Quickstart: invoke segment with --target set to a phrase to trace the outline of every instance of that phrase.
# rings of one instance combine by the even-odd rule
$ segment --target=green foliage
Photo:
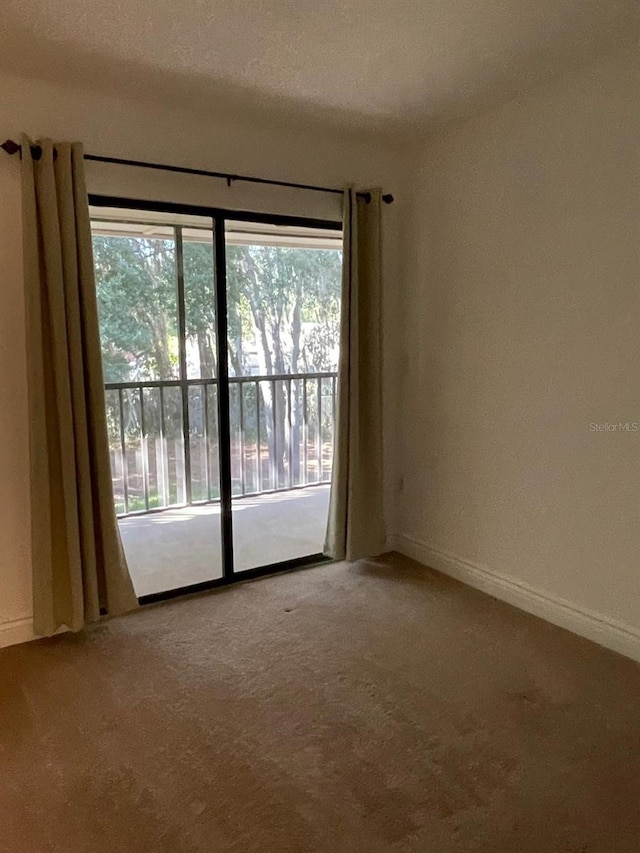
[[[93,236],[94,260],[105,382],[126,381],[132,379],[167,379],[176,377],[177,354],[175,250],[172,242],[154,239]]]
[[[238,375],[259,371],[266,374],[334,369],[339,322],[341,252],[332,250],[288,248],[257,245],[230,245],[227,252],[229,355],[232,372]],[[175,246],[172,240],[96,235],[93,241],[105,382],[178,378],[178,324]],[[212,377],[216,375],[215,308],[213,253],[211,243],[185,242],[183,255],[185,290],[185,320],[187,340],[197,357],[196,376]]]
[[[200,370],[196,375],[209,378],[216,376],[215,305],[213,250],[211,243],[186,242],[183,249],[183,258],[185,289],[185,328],[187,338],[192,340],[197,346]]]

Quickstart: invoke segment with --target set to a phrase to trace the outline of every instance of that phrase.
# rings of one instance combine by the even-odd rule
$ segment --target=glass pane
[[[342,255],[340,233],[304,228],[290,230],[262,224],[227,223],[227,271],[228,345],[230,369],[230,409],[234,547],[235,571],[239,571],[321,553],[326,525],[333,436],[332,382],[337,372]]]

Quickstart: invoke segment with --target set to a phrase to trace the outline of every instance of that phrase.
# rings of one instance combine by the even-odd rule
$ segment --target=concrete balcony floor
[[[220,522],[220,508],[218,503],[174,509],[123,518],[119,523],[124,546],[137,595],[142,596],[222,577]],[[320,553],[323,547],[329,498],[329,484],[233,500],[233,522],[235,570],[240,571]]]

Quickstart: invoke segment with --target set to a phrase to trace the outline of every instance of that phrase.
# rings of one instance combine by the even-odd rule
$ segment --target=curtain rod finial
[[[382,196],[382,201],[386,204],[391,204],[395,201],[393,195],[389,194],[386,194]]]
[[[0,146],[5,152],[11,155],[17,153],[21,150],[21,146],[13,140],[7,139]]]

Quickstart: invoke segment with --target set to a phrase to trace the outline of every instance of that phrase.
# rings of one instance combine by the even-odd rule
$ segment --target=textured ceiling
[[[191,106],[260,110],[282,117],[298,114],[384,130],[421,131],[534,87],[597,54],[636,43],[640,35],[640,0],[323,0],[111,0],[1,0],[0,69],[62,81],[67,80],[122,93],[189,100]]]

